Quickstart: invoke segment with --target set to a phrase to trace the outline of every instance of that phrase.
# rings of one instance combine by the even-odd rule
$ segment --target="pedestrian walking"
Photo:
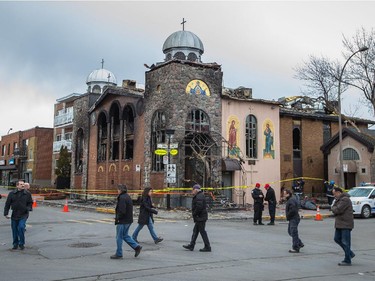
[[[263,193],[260,189],[260,184],[258,183],[256,183],[255,187],[252,191],[251,193],[254,200],[254,213],[253,224],[256,225],[264,225],[262,222],[262,214],[264,207],[263,203],[264,201],[264,197]]]
[[[268,207],[270,218],[270,222],[266,225],[275,225],[276,204],[276,197],[274,189],[268,184],[267,184],[264,186],[266,190],[265,201],[269,202],[268,203]]]
[[[335,218],[335,233],[334,240],[344,251],[345,257],[343,261],[337,264],[340,266],[351,266],[351,259],[355,257],[354,253],[351,249],[351,232],[354,227],[354,219],[353,214],[352,203],[350,199],[348,194],[338,187],[333,187],[333,193],[335,200],[331,208]]]
[[[110,257],[112,259],[121,259],[123,256],[122,245],[124,240],[131,248],[135,249],[135,258],[140,254],[142,247],[128,234],[130,226],[133,222],[133,207],[132,200],[127,193],[127,187],[124,185],[118,185],[118,194],[116,207],[115,212],[116,237],[117,249],[115,254]]]
[[[17,189],[9,193],[5,204],[4,211],[4,215],[7,219],[11,219],[11,224],[13,240],[13,250],[15,250],[19,247],[23,251],[25,247],[25,226],[27,218],[29,213],[32,209],[32,203],[33,203],[31,195],[28,191],[24,190],[24,182],[20,180],[17,183]],[[12,214],[10,218],[9,214],[9,210],[12,209]]]
[[[207,219],[208,221],[208,216],[206,200],[205,196],[199,184],[193,186],[192,194],[193,192],[192,209],[192,214],[195,225],[193,231],[190,244],[184,245],[182,246],[186,249],[193,251],[195,246],[198,235],[200,233],[204,243],[204,248],[200,249],[200,252],[211,252],[211,248],[208,236],[205,228]]]
[[[30,184],[25,182],[24,185],[24,190],[29,193],[30,193],[31,197],[32,195],[29,189],[30,189]],[[27,220],[29,216],[29,214],[26,218],[25,225],[25,233],[27,229]],[[32,211],[32,207],[31,209],[28,211]]]
[[[152,188],[145,188],[142,194],[141,202],[140,207],[140,211],[138,221],[138,225],[134,232],[133,233],[132,238],[138,243],[137,237],[138,238],[139,233],[146,224],[152,237],[155,243],[156,244],[157,244],[163,241],[163,238],[157,236],[157,235],[154,230],[154,223],[153,214],[157,215],[159,213],[158,212],[155,208],[152,203]]]
[[[284,189],[284,196],[285,196],[287,200],[285,210],[286,214],[286,218],[288,222],[288,233],[292,238],[292,249],[288,251],[291,253],[299,253],[300,249],[305,246],[304,245],[300,239],[299,236],[298,231],[298,227],[300,220],[298,205],[297,199],[295,195],[293,195],[292,191],[288,189]]]

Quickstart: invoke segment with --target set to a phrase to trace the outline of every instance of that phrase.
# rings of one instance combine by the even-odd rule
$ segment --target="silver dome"
[[[86,83],[99,82],[111,83],[117,85],[117,81],[115,75],[110,71],[103,68],[92,71],[87,78]]]
[[[178,31],[171,34],[166,40],[163,45],[163,52],[166,53],[172,49],[193,49],[199,52],[199,54],[203,54],[204,53],[204,49],[202,41],[200,40],[198,36],[191,32],[183,30],[184,31]]]

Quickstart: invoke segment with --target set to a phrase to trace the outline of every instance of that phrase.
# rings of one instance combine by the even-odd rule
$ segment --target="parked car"
[[[375,214],[375,186],[362,186],[358,187],[354,187],[348,191],[348,193],[352,202],[353,208],[353,213],[355,216],[358,215],[362,216],[363,218],[367,218],[371,217],[371,215]]]

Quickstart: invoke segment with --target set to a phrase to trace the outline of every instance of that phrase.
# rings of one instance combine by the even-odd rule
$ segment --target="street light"
[[[10,128],[7,133],[8,135],[12,129],[13,131],[13,128]]]
[[[362,47],[351,55],[346,61],[340,72],[338,88],[338,101],[339,121],[339,145],[340,165],[340,186],[344,188],[345,188],[345,184],[343,166],[343,160],[342,141],[342,128],[341,107],[341,84],[342,78],[344,71],[345,68],[348,63],[353,56],[360,52],[363,52],[369,49],[368,47]]]

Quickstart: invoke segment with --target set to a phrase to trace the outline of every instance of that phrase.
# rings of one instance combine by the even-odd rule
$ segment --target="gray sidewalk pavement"
[[[254,213],[252,207],[248,208],[233,209],[224,210],[224,209],[209,211],[209,220],[252,220]],[[103,213],[114,213],[114,203],[109,201],[105,206],[100,206],[102,202],[89,201],[85,202],[82,200],[68,199],[68,209],[72,208],[82,210]],[[155,216],[156,219],[171,220],[187,220],[191,219],[191,213],[190,209],[178,208],[167,210],[159,207],[157,216]],[[37,200],[36,203],[62,209],[66,203],[66,199],[54,200],[39,200],[40,196],[36,195]],[[276,221],[286,221],[285,212],[285,204],[277,205],[276,214]],[[315,219],[317,212],[314,210],[308,210],[300,209],[300,215],[302,219]],[[322,219],[333,216],[332,215],[331,211],[327,209],[320,209],[320,214]],[[263,218],[264,222],[269,221],[268,205],[264,206]],[[9,190],[0,187],[0,194],[5,195],[9,193]],[[137,215],[139,210],[138,206],[135,206],[135,215]],[[1,199],[5,200],[6,198]]]

